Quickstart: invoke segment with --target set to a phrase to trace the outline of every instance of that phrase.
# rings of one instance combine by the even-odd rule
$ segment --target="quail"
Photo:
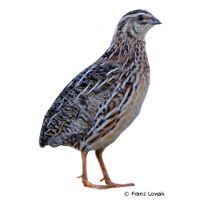
[[[75,77],[61,92],[45,115],[40,134],[39,143],[41,147],[48,145],[54,147],[62,145],[69,146],[81,151],[82,163],[82,173],[81,177],[84,186],[99,189],[104,189],[118,187],[134,186],[134,183],[123,184],[119,184],[112,182],[106,169],[102,156],[104,149],[116,140],[121,133],[130,125],[139,114],[149,86],[150,78],[150,70],[145,47],[145,36],[149,29],[161,22],[148,11],[139,9],[139,10],[130,11],[121,18],[116,28],[113,38],[109,47],[105,53],[95,62]],[[94,150],[102,172],[105,185],[97,185],[92,183],[88,180],[86,158],[89,151]]]

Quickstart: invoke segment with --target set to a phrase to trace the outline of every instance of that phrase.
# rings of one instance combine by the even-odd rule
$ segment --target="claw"
[[[90,182],[86,179],[83,179],[82,181],[84,186],[87,187],[97,189],[107,189],[112,188],[125,187],[134,186],[134,185],[133,183],[123,184],[118,184],[111,182],[109,184],[103,185],[97,185]]]
[[[99,181],[101,182],[105,180],[105,178],[103,178]]]

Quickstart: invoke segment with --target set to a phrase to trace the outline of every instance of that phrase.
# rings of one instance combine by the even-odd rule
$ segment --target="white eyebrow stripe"
[[[134,14],[126,15],[123,17],[122,17],[121,21],[124,20],[128,19],[126,18],[137,17],[142,14],[142,15],[150,17],[151,15],[148,13],[141,12],[139,13]]]

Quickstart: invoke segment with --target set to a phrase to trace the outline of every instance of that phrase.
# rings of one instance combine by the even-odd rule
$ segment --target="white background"
[[[57,199],[123,199],[199,199],[200,161],[199,119],[200,109],[200,68],[199,55],[200,35],[199,22],[200,18],[198,1],[192,0],[188,1],[124,0],[90,0],[56,1],[46,0],[22,1],[2,0],[0,4],[0,119],[1,126],[0,131],[0,199],[9,200],[19,199],[24,200],[46,199],[50,200]],[[120,18],[127,12],[138,8],[147,9],[164,23],[150,30],[146,38],[148,55],[151,68],[151,85],[141,113],[135,122],[122,134],[118,140],[106,149],[104,156],[110,176],[117,183],[134,182],[137,186],[130,188],[123,188],[100,191],[83,187],[80,179],[75,178],[81,174],[81,161],[80,152],[68,147],[52,148],[48,147],[41,149],[38,144],[39,134],[44,114],[64,87],[73,77],[100,57],[109,46],[115,28]],[[88,155],[89,179],[97,184],[102,176],[93,151]],[[146,192],[150,191],[155,192],[164,191],[166,196],[158,198],[123,196],[126,191]]]

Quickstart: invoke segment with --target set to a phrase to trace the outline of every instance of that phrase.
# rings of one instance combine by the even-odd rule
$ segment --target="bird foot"
[[[123,187],[134,186],[134,184],[132,183],[125,184],[121,184],[113,183],[112,181],[108,180],[102,179],[102,181],[105,180],[106,184],[107,185],[97,185],[90,182],[86,179],[82,179],[83,185],[86,187],[97,189],[107,189],[112,188]]]
[[[135,184],[133,183],[122,184],[118,184],[113,182],[109,179],[105,178],[102,178],[100,181],[100,182],[105,181],[106,185],[108,185],[112,187],[124,187],[131,186],[135,186]]]
[[[135,184],[133,183],[121,184],[110,182],[112,183],[107,184],[109,183],[105,183],[111,188],[113,188],[124,187],[135,186]]]
[[[87,180],[82,180],[84,186],[87,187],[97,189],[109,189],[110,188],[109,185],[97,185],[92,183]]]

